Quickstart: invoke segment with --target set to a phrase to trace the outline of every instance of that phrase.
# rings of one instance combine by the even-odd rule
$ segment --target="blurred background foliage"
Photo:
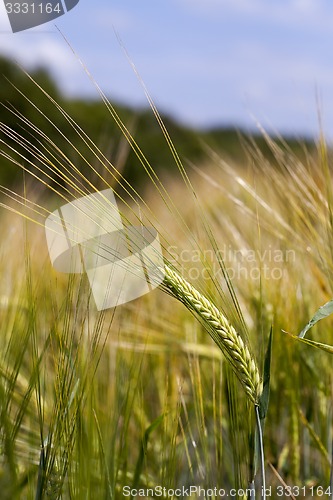
[[[116,167],[132,186],[139,190],[144,181],[143,169],[105,105],[99,97],[95,100],[69,99],[62,96],[55,82],[45,69],[37,68],[28,75],[12,61],[0,57],[0,121],[36,145],[38,140],[22,128],[22,124],[15,113],[20,113],[51,138],[55,127],[61,132],[56,145],[75,165],[81,162],[75,149],[89,156],[88,147],[85,152],[83,143],[78,144],[79,138],[61,112],[57,111],[31,78],[54,99],[59,103]],[[257,133],[239,130],[231,126],[216,127],[203,130],[197,130],[177,122],[170,116],[162,115],[163,121],[181,158],[188,163],[202,164],[207,157],[207,148],[215,151],[228,161],[245,167],[248,161],[253,161],[253,155],[248,154],[249,147],[264,156],[271,163],[277,165],[275,156],[261,132]],[[150,109],[136,109],[112,103],[124,123],[156,172],[162,178],[176,170],[176,166],[156,119]],[[284,138],[274,137],[275,144],[291,151],[304,159],[315,146],[311,139]],[[0,183],[8,187],[22,180],[22,173],[11,161],[1,160]],[[91,168],[80,164],[80,168],[84,172]]]

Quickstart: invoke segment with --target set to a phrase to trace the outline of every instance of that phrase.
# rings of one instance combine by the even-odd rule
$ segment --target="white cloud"
[[[11,30],[9,22],[3,2],[0,2],[0,53],[16,60],[26,68],[30,68],[37,65],[49,67],[57,72],[60,70],[65,71],[70,70],[70,65],[68,64],[70,51],[59,34],[51,23],[29,30],[13,34]]]
[[[11,31],[11,29],[8,17],[6,11],[5,4],[2,2],[0,2],[0,36],[4,33],[12,32]],[[1,39],[0,42],[1,44]]]
[[[81,66],[58,32],[41,33],[34,30],[34,32],[18,33],[14,35],[11,33],[0,33],[0,54],[10,58],[17,62],[29,71],[37,67],[37,66],[47,68],[60,84],[62,89],[67,93],[73,93],[78,86],[77,82],[82,78],[83,71]]]

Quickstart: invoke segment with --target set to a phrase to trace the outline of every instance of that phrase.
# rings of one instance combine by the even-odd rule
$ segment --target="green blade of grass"
[[[270,389],[271,369],[272,349],[273,331],[273,327],[271,327],[270,332],[264,363],[263,382],[263,390],[259,400],[259,414],[262,425],[266,417],[269,403]]]
[[[293,339],[303,343],[309,346],[314,347],[323,351],[333,354],[333,346],[326,344],[307,339],[296,336],[284,331],[287,335]]]
[[[153,421],[148,427],[145,432],[143,437],[141,446],[138,459],[136,464],[134,476],[133,481],[132,489],[136,489],[138,486],[144,463],[144,460],[147,453],[147,448],[150,435],[162,422],[165,416],[166,415],[162,414]]]
[[[307,332],[319,321],[329,316],[333,313],[333,299],[322,306],[317,310],[315,314],[301,332],[298,337],[300,338],[304,338]]]

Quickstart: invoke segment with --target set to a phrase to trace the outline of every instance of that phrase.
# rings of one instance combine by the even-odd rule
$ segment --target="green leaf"
[[[251,462],[252,467],[251,480],[254,482],[257,472],[259,463],[261,460],[261,456],[262,450],[260,442],[264,426],[264,422],[267,414],[269,402],[270,390],[271,361],[272,355],[273,327],[271,327],[264,361],[263,390],[259,400],[259,406],[256,410],[256,418],[258,413],[260,422],[257,423],[254,434],[250,436],[250,448],[253,449],[253,462]]]
[[[166,414],[162,414],[153,421],[148,427],[145,431],[142,441],[138,459],[136,465],[134,476],[133,480],[132,489],[137,489],[139,484],[140,478],[144,463],[144,460],[147,453],[147,448],[150,435],[162,422]]]
[[[271,367],[272,349],[273,329],[271,326],[270,333],[267,348],[265,356],[264,366],[263,389],[262,393],[259,399],[259,412],[260,420],[263,421],[266,416],[268,408],[270,391],[270,377]]]
[[[303,339],[308,330],[312,328],[317,322],[327,317],[333,313],[333,300],[331,300],[319,308],[313,317],[301,332],[298,337]]]
[[[299,341],[309,346],[314,347],[329,353],[333,355],[333,346],[326,344],[325,344],[311,340],[299,337],[300,336],[295,336],[287,332],[283,331],[285,333],[289,336],[295,340]]]

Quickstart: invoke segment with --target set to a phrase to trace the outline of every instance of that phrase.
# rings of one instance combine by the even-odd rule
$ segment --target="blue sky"
[[[128,104],[145,105],[144,93],[115,35],[116,30],[160,111],[167,112],[186,123],[195,126],[226,125],[255,126],[256,120],[269,130],[297,134],[319,134],[318,109],[321,113],[325,134],[333,139],[333,2],[329,0],[152,0],[81,0],[75,8],[56,22],[101,87],[109,96]],[[0,6],[0,52],[14,57],[29,68],[39,63],[49,67],[64,92],[70,95],[96,96],[96,92],[76,59],[52,23],[18,34],[11,34],[3,2]]]

